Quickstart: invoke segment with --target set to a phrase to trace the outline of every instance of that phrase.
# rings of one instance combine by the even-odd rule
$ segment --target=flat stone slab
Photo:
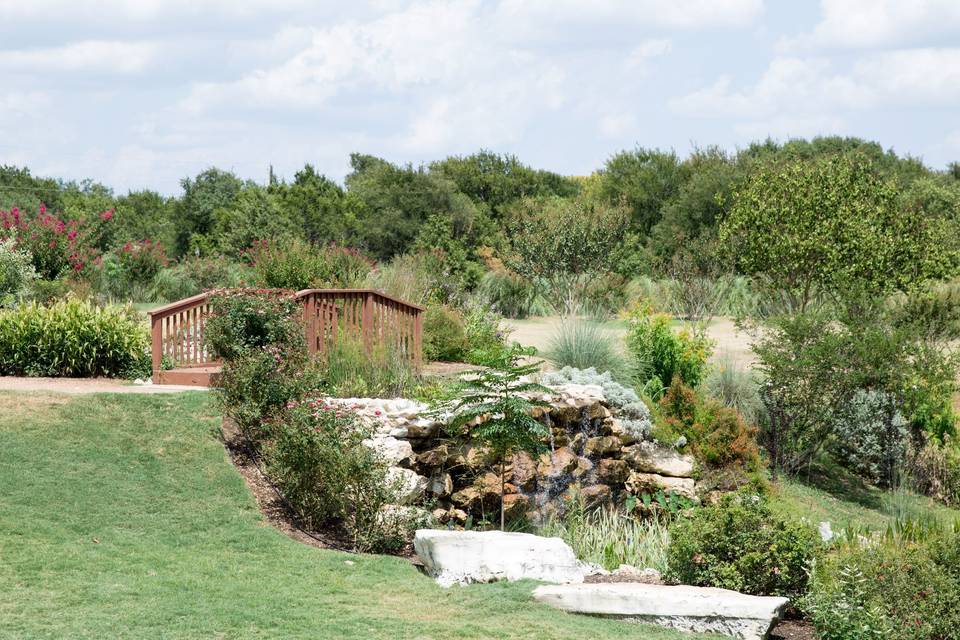
[[[584,572],[571,548],[560,538],[550,538],[521,533],[509,533],[497,531],[456,531],[424,529],[415,531],[414,548],[429,574],[442,586],[502,580],[512,581],[530,579],[554,583],[582,583]]]
[[[767,637],[775,622],[780,619],[788,603],[786,598],[753,596],[718,588],[654,585],[634,583],[599,583],[593,584],[547,585],[539,587],[533,592],[534,599],[566,611],[658,625],[690,632],[724,634],[742,640],[763,640]]]

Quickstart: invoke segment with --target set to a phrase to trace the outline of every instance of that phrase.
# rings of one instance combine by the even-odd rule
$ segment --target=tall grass
[[[560,537],[572,547],[577,557],[583,561],[598,564],[609,570],[615,569],[621,564],[626,564],[639,568],[652,568],[662,572],[666,570],[669,536],[667,524],[657,519],[641,520],[625,514],[613,507],[606,507],[590,510],[586,509],[582,499],[574,500],[564,515],[551,517],[536,533],[545,536]]]
[[[614,378],[622,379],[627,373],[626,360],[619,350],[610,334],[596,324],[579,320],[568,319],[562,322],[556,334],[551,339],[545,356],[559,368],[568,366],[578,369],[592,368],[601,373],[609,371]]]
[[[490,307],[494,311],[505,317],[513,319],[521,319],[531,316],[545,316],[553,313],[552,307],[535,284],[517,275],[502,269],[495,269],[485,273],[478,286],[477,293]]]
[[[702,388],[706,395],[715,399],[727,406],[735,408],[750,424],[757,424],[761,418],[764,408],[759,392],[759,381],[753,373],[739,368],[731,356],[724,354],[713,366],[702,384]]]
[[[409,397],[414,391],[419,381],[419,377],[407,357],[394,349],[386,347],[373,348],[369,354],[360,341],[345,339],[337,342],[325,355],[326,360],[320,364],[324,385],[329,394],[336,397]]]

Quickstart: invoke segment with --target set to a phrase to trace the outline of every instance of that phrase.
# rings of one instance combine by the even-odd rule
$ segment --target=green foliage
[[[661,423],[657,425],[656,435],[666,427],[665,433],[679,435],[690,448],[700,463],[708,468],[723,469],[740,474],[759,471],[762,466],[756,439],[757,429],[754,425],[748,424],[736,410],[709,398],[702,398],[676,376],[659,403]],[[672,437],[666,438],[662,435],[657,438],[668,445],[673,441]]]
[[[908,290],[927,279],[938,277],[949,271],[956,259],[945,239],[944,222],[916,209],[903,209],[896,207],[897,185],[879,175],[871,163],[860,156],[823,156],[814,160],[764,165],[753,172],[745,185],[735,194],[732,208],[720,227],[720,240],[742,272],[763,277],[770,287],[789,295],[794,310],[804,311],[819,292],[844,300],[856,295],[881,295],[900,290]]]
[[[505,457],[519,451],[524,451],[536,455],[545,449],[544,441],[549,435],[548,428],[531,416],[534,407],[547,405],[541,401],[529,399],[522,394],[538,391],[549,392],[546,387],[528,381],[539,369],[538,364],[520,364],[519,359],[529,353],[517,344],[496,357],[487,361],[483,370],[464,375],[460,381],[459,396],[440,407],[439,412],[451,415],[446,428],[453,437],[465,437],[480,443],[491,451],[492,456],[500,460],[500,474],[502,480]],[[503,485],[501,481],[501,530],[504,526]]]
[[[356,250],[332,245],[318,248],[299,240],[282,243],[257,242],[246,253],[252,265],[257,283],[263,287],[289,289],[295,291],[311,288],[357,288],[363,282],[373,267],[373,263]]]
[[[519,202],[506,226],[512,250],[504,260],[508,267],[521,276],[545,287],[548,301],[565,315],[571,315],[576,309],[585,287],[594,278],[611,270],[611,248],[617,245],[625,229],[626,221],[625,211],[619,206],[597,204],[582,198],[567,200],[554,197],[537,199],[525,198]]]
[[[706,373],[706,363],[713,347],[707,338],[693,334],[686,329],[676,332],[672,329],[670,317],[664,314],[653,313],[648,305],[637,304],[628,316],[627,348],[632,358],[639,384],[653,391],[654,397],[659,397],[658,389],[664,389],[677,375],[683,383],[693,387],[699,385]]]
[[[902,540],[882,541],[864,546],[857,545],[842,547],[817,566],[812,582],[810,595],[802,601],[817,629],[820,638],[827,640],[869,640],[894,637],[917,640],[937,640],[954,637],[960,621],[956,603],[960,597],[960,576],[957,566],[960,532],[943,532],[919,542]]]
[[[405,355],[388,348],[375,348],[368,351],[360,341],[344,339],[339,341],[324,354],[324,360],[317,365],[322,390],[335,397],[380,397],[385,398],[408,397],[415,391],[419,379],[409,360]]]
[[[294,221],[284,214],[276,198],[263,188],[252,186],[240,191],[229,206],[219,208],[214,211],[215,220],[212,232],[216,238],[220,250],[227,255],[239,257],[243,251],[259,242],[268,242],[275,245],[281,245],[293,238],[299,230]]]
[[[621,379],[626,376],[627,368],[624,358],[619,351],[612,338],[604,329],[596,324],[579,320],[565,319],[551,339],[546,356],[558,368],[568,367],[579,369],[587,369],[592,368],[600,372],[609,372],[613,378]]]
[[[463,360],[466,355],[468,347],[468,342],[462,317],[458,311],[442,305],[432,305],[427,308],[423,315],[423,352],[426,359],[432,361],[449,361],[458,362]]]
[[[311,244],[320,245],[328,243],[349,244],[359,236],[357,214],[360,204],[356,198],[351,198],[337,183],[322,175],[318,174],[312,165],[306,164],[303,169],[297,172],[292,183],[271,184],[268,188],[270,194],[275,196],[283,217],[300,230],[301,237]]]
[[[502,317],[497,313],[487,308],[476,300],[467,302],[463,310],[464,329],[468,346],[466,357],[467,362],[480,365],[492,359],[497,359],[506,349],[509,332],[500,328]]]
[[[544,524],[537,528],[537,535],[561,538],[570,545],[579,560],[600,565],[608,570],[615,570],[622,564],[664,572],[667,567],[667,551],[670,541],[667,525],[660,519],[641,520],[613,507],[587,509],[583,497],[576,492],[562,515],[554,513]]]
[[[244,186],[244,182],[231,172],[212,167],[200,173],[194,178],[184,178],[181,182],[183,195],[177,205],[177,218],[181,222],[176,234],[177,256],[183,256],[189,252],[198,254],[210,252],[216,244],[216,240],[208,237],[215,228],[217,210],[231,207]]]
[[[819,535],[808,525],[782,519],[771,512],[764,498],[758,495],[728,494],[716,505],[694,510],[690,516],[680,518],[671,526],[666,579],[682,584],[719,587],[756,595],[775,595],[793,598],[806,592],[808,581],[808,572],[818,553]]]
[[[12,306],[23,297],[28,295],[37,276],[28,253],[17,249],[13,239],[0,239],[0,308]]]
[[[443,280],[446,272],[445,257],[441,252],[431,251],[421,251],[414,253],[408,253],[396,256],[387,263],[379,265],[377,269],[367,275],[366,286],[386,293],[402,300],[425,306],[429,304],[450,299],[455,292],[450,291],[450,283]]]
[[[601,194],[610,202],[624,201],[631,213],[632,227],[644,235],[660,220],[662,207],[666,201],[674,196],[685,178],[685,172],[675,153],[656,150],[638,149],[617,153],[607,161],[601,174],[602,178]]]
[[[916,490],[953,507],[960,507],[960,447],[955,439],[948,436],[941,441],[924,434],[914,442],[908,443],[905,466],[905,472],[910,485]]]
[[[195,295],[208,290],[220,288],[243,288],[251,285],[251,275],[249,269],[224,258],[189,257],[174,266],[161,269],[153,280],[147,292],[147,299],[163,302],[171,302]]]
[[[364,445],[363,440],[372,435],[372,430],[348,410],[327,404],[322,398],[307,398],[296,403],[276,425],[276,433],[264,451],[268,472],[301,519],[314,528],[342,524],[350,537],[353,548],[359,551],[396,551],[404,545],[407,538],[404,521],[398,512],[391,512],[389,506],[396,501],[396,487],[389,481],[389,463],[373,449]]]
[[[561,370],[542,373],[541,382],[547,386],[561,385],[569,383],[600,386],[609,405],[614,408],[623,429],[632,433],[639,441],[650,437],[652,427],[650,410],[634,390],[615,381],[609,371],[599,372],[593,368],[580,369],[564,366]]]
[[[477,293],[493,310],[508,318],[517,319],[522,319],[530,316],[549,315],[551,308],[535,284],[500,265],[486,272],[478,285]]]
[[[119,377],[148,377],[151,370],[148,333],[145,327],[130,309],[115,306],[97,307],[86,301],[70,298],[45,306],[28,302],[12,310],[0,311],[0,375],[15,375],[86,377],[102,376]]]
[[[302,328],[299,321],[301,309],[293,293],[285,290],[241,289],[215,291],[210,299],[211,313],[206,322],[204,336],[205,344],[214,356],[230,361],[252,352],[257,352],[270,348],[278,350],[278,358],[290,357],[295,353],[306,353],[306,348]]]

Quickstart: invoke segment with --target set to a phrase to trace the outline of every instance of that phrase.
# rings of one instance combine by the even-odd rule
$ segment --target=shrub
[[[907,421],[899,411],[896,400],[892,395],[878,391],[858,390],[837,418],[833,426],[832,450],[839,462],[855,473],[873,482],[891,486],[895,483],[897,473],[903,463],[908,438]]]
[[[468,351],[465,358],[468,363],[480,365],[497,358],[505,351],[508,332],[500,328],[501,317],[497,313],[486,308],[475,300],[465,305],[463,313],[464,329],[468,347]]]
[[[477,293],[491,309],[507,318],[520,319],[538,315],[549,315],[552,310],[534,283],[499,265],[485,273],[478,286]]]
[[[762,468],[756,438],[757,428],[746,423],[737,411],[714,400],[700,398],[693,389],[684,385],[677,376],[660,401],[660,411],[669,435],[660,437],[660,424],[655,432],[660,440],[671,442],[677,434],[688,444],[699,461],[709,467],[718,468],[737,466],[749,471],[756,471]]]
[[[282,423],[276,426],[276,435],[265,449],[268,473],[302,519],[314,528],[341,523],[350,535],[354,549],[361,551],[388,551],[401,548],[407,539],[402,514],[387,507],[397,500],[397,487],[389,478],[389,464],[379,453],[364,444],[364,440],[372,435],[372,430],[348,410],[329,405],[321,398],[307,398],[294,404],[284,415]]]
[[[581,321],[566,319],[560,325],[557,331],[551,339],[549,348],[546,355],[557,367],[570,367],[578,369],[592,368],[602,372],[610,372],[615,379],[625,376],[626,365],[624,359],[617,350],[610,335],[596,324]]]
[[[759,382],[753,374],[739,368],[731,358],[726,357],[710,369],[701,387],[706,396],[714,399],[729,407],[736,409],[748,424],[759,424],[764,409],[759,390]]]
[[[651,435],[652,426],[650,410],[634,390],[615,381],[609,372],[599,373],[594,368],[580,369],[565,366],[562,370],[543,373],[540,381],[547,386],[567,384],[594,385],[600,386],[608,403],[617,410],[616,412],[623,428],[634,435],[638,439],[646,439]]]
[[[670,541],[667,524],[658,519],[640,520],[612,506],[588,510],[582,496],[576,493],[561,516],[555,513],[537,530],[537,535],[561,538],[571,546],[578,559],[585,562],[598,564],[609,570],[617,569],[622,563],[639,568],[652,568],[663,573],[667,567],[667,551]]]
[[[670,316],[652,313],[647,305],[637,305],[628,316],[627,346],[638,372],[638,382],[642,385],[652,384],[654,389],[665,388],[677,375],[683,383],[693,387],[698,386],[705,375],[707,360],[711,352],[711,342],[704,337],[692,334],[685,329],[675,333],[672,328]]]
[[[434,305],[427,308],[423,315],[423,351],[425,359],[433,361],[462,361],[467,353],[468,343],[462,317],[456,310],[440,305]]]
[[[954,507],[960,506],[960,449],[954,439],[948,436],[942,443],[922,433],[916,442],[908,442],[905,467],[909,482],[915,490]]]
[[[183,260],[175,266],[161,269],[153,280],[147,294],[149,299],[159,301],[173,301],[192,296],[205,291],[217,288],[242,288],[248,286],[251,282],[249,269],[223,258],[191,257]]]
[[[366,286],[414,304],[425,305],[436,299],[435,292],[439,286],[438,274],[432,267],[431,255],[419,253],[397,255],[388,263],[369,273],[366,278]]]
[[[15,207],[8,211],[0,210],[0,226],[5,234],[14,238],[18,249],[25,251],[30,255],[36,273],[43,279],[51,280],[67,274],[83,271],[98,258],[98,252],[94,246],[95,228],[85,227],[75,220],[64,221],[50,212],[41,204],[36,215],[31,216]],[[98,218],[100,224],[107,224],[113,216],[112,211],[104,211]]]
[[[10,306],[29,293],[31,287],[37,276],[33,267],[28,253],[17,249],[12,239],[0,240],[0,308]]]
[[[245,253],[254,270],[257,283],[262,287],[296,290],[311,288],[351,288],[359,286],[373,267],[373,263],[355,250],[334,245],[318,248],[299,240],[278,244],[259,241]]]
[[[211,313],[206,322],[204,336],[205,343],[214,356],[230,361],[250,352],[272,347],[281,351],[280,357],[289,357],[295,353],[306,353],[306,347],[303,331],[299,321],[301,310],[294,294],[290,291],[261,289],[215,290],[210,299]]]
[[[97,307],[88,302],[70,298],[47,306],[31,303],[24,304],[14,310],[0,311],[0,375],[58,376],[83,377],[89,376],[140,377],[149,376],[151,369],[148,332],[142,322],[128,309],[115,306]]]
[[[369,353],[361,342],[349,340],[340,340],[325,355],[325,361],[318,366],[323,389],[332,396],[341,397],[381,397],[386,398],[407,397],[412,393],[419,381],[418,377],[407,357],[389,348],[378,348]]]
[[[728,494],[716,505],[695,510],[689,517],[680,517],[670,528],[671,543],[668,551],[666,579],[688,585],[721,587],[755,595],[778,595],[792,598],[806,593],[808,572],[818,551],[819,537],[812,527],[779,518],[772,513],[763,497],[757,495]]]
[[[608,274],[596,278],[586,285],[581,296],[580,305],[580,312],[584,315],[601,321],[611,318],[627,306],[627,279],[620,275],[614,274]]]
[[[960,575],[957,570],[958,550],[960,546],[960,533],[941,533],[924,542],[882,541],[863,548],[859,545],[841,548],[819,565],[812,581],[811,593],[803,602],[822,640],[868,640],[894,638],[921,640],[938,640],[955,637],[960,624],[960,612],[955,605],[960,599]]]

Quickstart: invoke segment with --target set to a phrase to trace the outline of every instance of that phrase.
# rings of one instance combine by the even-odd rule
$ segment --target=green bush
[[[390,476],[388,462],[374,450],[364,445],[363,440],[372,436],[372,430],[348,410],[327,404],[322,398],[307,398],[293,405],[276,428],[276,434],[265,449],[268,473],[301,518],[313,528],[342,524],[351,538],[354,549],[361,551],[394,551],[406,544],[407,532],[402,511],[388,506],[395,503],[398,488]]]
[[[948,436],[941,442],[922,433],[918,442],[908,442],[905,469],[908,482],[916,491],[932,497],[948,505],[956,507],[960,506],[960,446],[955,439]]]
[[[368,352],[361,342],[349,340],[340,340],[324,355],[325,361],[318,364],[318,375],[322,381],[322,387],[329,395],[337,397],[380,397],[384,398],[409,397],[418,384],[419,379],[408,358],[403,354],[389,348],[380,347]]]
[[[485,273],[478,286],[477,293],[491,309],[507,318],[522,319],[531,316],[550,315],[552,309],[534,283],[499,265]]]
[[[281,357],[289,357],[295,353],[306,353],[306,345],[300,319],[302,313],[300,305],[292,292],[282,290],[239,289],[215,291],[210,299],[211,313],[206,322],[204,336],[205,343],[214,356],[228,360],[233,360],[252,351],[273,348],[279,350]]]
[[[506,348],[508,333],[500,328],[501,316],[495,312],[486,308],[478,302],[474,300],[465,305],[463,313],[464,327],[468,347],[468,351],[465,358],[468,363],[481,365],[502,355]]]
[[[18,250],[13,239],[0,240],[0,307],[10,306],[29,293],[32,285],[37,277],[33,267],[30,255],[25,251]]]
[[[699,386],[706,372],[706,364],[712,349],[712,344],[707,338],[690,333],[686,328],[676,333],[671,326],[671,318],[664,314],[652,313],[648,305],[639,304],[630,312],[628,319],[627,347],[634,360],[633,365],[637,371],[639,384],[653,391],[652,395],[658,396],[657,389],[664,389],[677,375],[683,383],[693,387]]]
[[[566,319],[559,327],[557,332],[552,336],[546,357],[558,367],[571,367],[577,369],[587,369],[592,368],[599,372],[609,372],[614,379],[624,378],[627,368],[624,358],[618,351],[611,336],[598,325],[583,321]]]
[[[738,493],[725,495],[718,504],[695,510],[691,516],[680,518],[671,526],[666,578],[675,583],[724,588],[755,595],[775,595],[793,598],[806,593],[809,571],[819,549],[819,537],[815,530],[807,525],[782,519],[772,513],[763,497]]]
[[[148,291],[148,299],[158,301],[174,301],[189,297],[208,290],[219,288],[242,288],[251,284],[251,275],[249,269],[225,258],[191,257],[183,260],[175,266],[161,269],[154,278]]]
[[[130,309],[115,306],[97,307],[86,301],[69,298],[47,306],[31,303],[23,304],[14,310],[0,311],[0,374],[11,375],[88,377],[95,376],[128,377],[146,377],[150,375],[151,367],[149,334],[145,326]]]
[[[423,315],[423,355],[429,361],[461,361],[465,358],[468,348],[468,343],[462,316],[456,310],[440,305],[434,305],[427,308]]]
[[[822,640],[877,640],[891,638],[910,640],[942,640],[956,637],[960,624],[960,610],[956,606],[960,599],[960,532],[938,534],[920,542],[893,540],[840,548],[817,566],[812,582],[810,595],[802,602]]]
[[[373,267],[373,263],[356,250],[334,245],[316,247],[299,240],[281,243],[256,242],[246,253],[254,270],[257,284],[264,287],[297,291],[310,288],[356,288],[362,284]]]

